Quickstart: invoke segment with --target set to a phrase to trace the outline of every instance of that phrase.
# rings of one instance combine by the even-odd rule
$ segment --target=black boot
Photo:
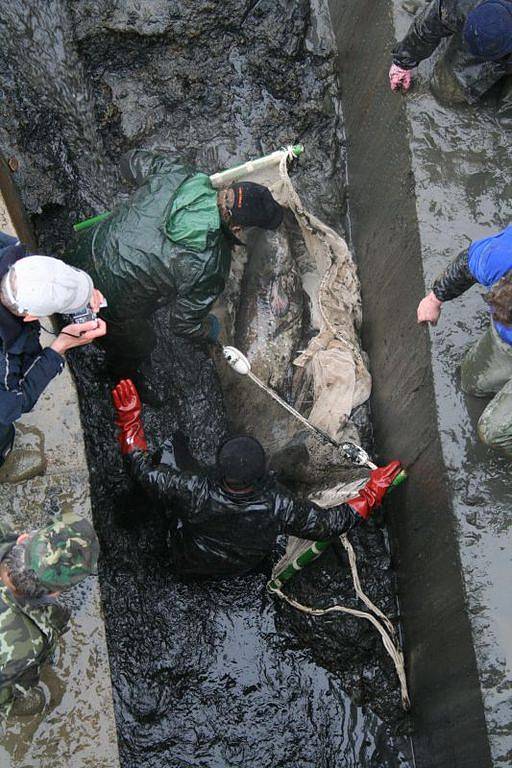
[[[425,0],[404,0],[401,5],[402,9],[411,15],[415,15],[425,4]]]
[[[501,127],[508,130],[512,130],[512,76],[509,76],[504,79],[500,98],[496,112],[496,117]]]
[[[14,441],[15,435],[15,428],[12,424],[7,427],[2,427],[0,431],[0,468],[3,464],[10,453],[12,449]]]

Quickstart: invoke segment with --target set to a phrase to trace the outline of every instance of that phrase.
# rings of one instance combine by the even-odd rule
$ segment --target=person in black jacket
[[[112,392],[117,415],[116,424],[120,427],[119,441],[129,474],[151,499],[163,505],[171,525],[169,544],[174,569],[180,573],[215,576],[245,573],[257,567],[272,552],[278,534],[288,534],[311,540],[327,540],[341,535],[368,518],[375,507],[380,504],[387,490],[401,470],[400,462],[395,461],[384,467],[373,470],[366,485],[355,498],[334,508],[324,509],[307,500],[295,498],[266,475],[266,459],[262,446],[252,437],[240,436],[229,439],[219,448],[217,458],[218,478],[183,471],[177,465],[173,439],[166,444],[164,455],[155,466],[147,452],[147,446],[141,421],[141,404],[136,388],[130,380],[122,380]]]
[[[64,355],[69,349],[87,344],[106,333],[105,323],[99,319],[88,323],[67,325],[56,337],[51,346],[43,349],[39,341],[40,326],[37,319],[56,312],[67,313],[82,309],[89,304],[96,312],[104,298],[95,288],[91,280],[84,272],[72,268],[57,259],[44,256],[30,256],[23,245],[14,237],[0,232],[0,467],[12,448],[15,434],[14,422],[24,413],[31,411],[40,396],[53,378],[64,369]]]
[[[512,73],[512,0],[431,0],[417,16],[406,35],[393,49],[393,61],[389,74],[392,91],[408,91],[412,82],[412,71],[422,61],[430,57],[444,38],[452,38],[446,50],[436,65],[432,82],[434,93],[439,99],[450,103],[463,102],[474,103],[506,74]],[[512,88],[507,77],[497,115],[502,123],[512,122]]]

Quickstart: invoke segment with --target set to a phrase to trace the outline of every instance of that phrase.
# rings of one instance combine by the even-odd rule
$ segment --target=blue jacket
[[[477,282],[487,287],[491,286],[512,269],[512,224],[499,234],[479,240],[473,242],[468,251],[468,265],[471,273]],[[496,329],[500,337],[507,343],[512,345],[512,328],[495,322]]]
[[[39,397],[53,378],[63,370],[64,358],[49,347],[43,350],[39,341],[40,326],[38,322],[25,323],[0,304],[0,425],[8,426],[34,407]],[[12,245],[0,251],[0,280],[17,260],[28,255],[23,245]]]

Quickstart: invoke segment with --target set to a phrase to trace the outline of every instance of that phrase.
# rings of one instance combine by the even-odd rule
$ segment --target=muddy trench
[[[5,157],[17,157],[16,180],[36,231],[41,252],[61,253],[70,241],[73,222],[106,209],[129,192],[117,173],[120,156],[132,147],[152,147],[177,152],[209,174],[298,140],[306,145],[306,156],[293,173],[293,182],[310,211],[349,238],[343,120],[327,4],[322,0],[261,0],[254,2],[175,0],[118,3],[113,0],[14,0],[0,11],[3,46],[1,57],[0,149]],[[124,474],[115,436],[110,391],[112,385],[100,349],[84,349],[69,356],[79,391],[89,464],[94,520],[102,546],[100,578],[113,685],[122,768],[216,768],[258,766],[265,768],[390,768],[412,766],[408,736],[411,724],[403,712],[394,668],[373,629],[355,618],[307,618],[276,602],[265,592],[271,564],[245,577],[213,580],[183,579],[173,573],[167,546],[167,529],[161,511],[139,496]],[[159,342],[152,359],[152,380],[166,400],[163,409],[144,408],[144,422],[151,447],[157,449],[167,435],[180,430],[196,463],[211,469],[218,443],[244,421],[244,402],[227,402],[209,349],[172,336],[167,311],[160,310],[154,318]],[[393,618],[397,616],[393,570],[382,518],[351,534],[359,558],[362,583],[371,599]],[[334,548],[292,582],[288,592],[308,605],[325,606],[338,602],[356,606],[345,555]],[[304,493],[318,479],[311,470],[290,473],[282,459],[274,462],[293,490]],[[353,417],[367,448],[372,449],[368,409],[360,408]],[[252,286],[247,279],[237,300],[247,306]]]

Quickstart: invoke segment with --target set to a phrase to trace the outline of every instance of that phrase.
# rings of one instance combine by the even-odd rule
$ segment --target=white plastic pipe
[[[302,144],[287,147],[260,158],[256,159],[215,174],[210,176],[210,181],[213,187],[217,189],[225,187],[240,179],[260,170],[280,164],[284,156],[289,155],[297,158],[304,152],[304,148]]]

